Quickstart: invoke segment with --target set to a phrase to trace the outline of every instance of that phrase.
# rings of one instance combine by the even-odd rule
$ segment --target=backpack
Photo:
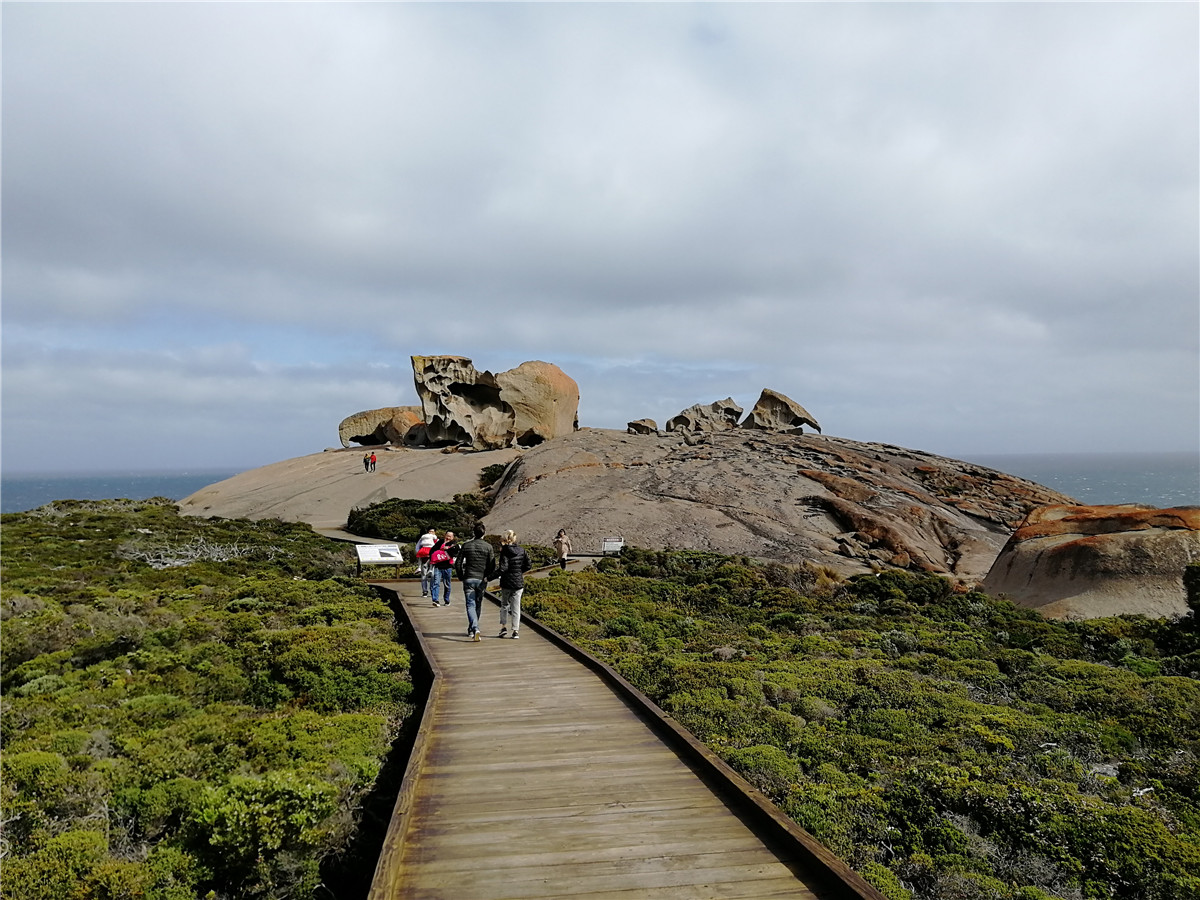
[[[444,548],[439,547],[436,551],[433,551],[429,558],[431,564],[438,566],[442,566],[452,564],[452,558]]]

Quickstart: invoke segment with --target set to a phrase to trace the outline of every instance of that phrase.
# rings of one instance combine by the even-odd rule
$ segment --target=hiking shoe
[[[499,638],[503,638],[507,636],[507,631],[506,627],[501,627],[498,636]]]
[[[475,631],[472,636],[472,641],[479,642],[481,639],[479,632]]]

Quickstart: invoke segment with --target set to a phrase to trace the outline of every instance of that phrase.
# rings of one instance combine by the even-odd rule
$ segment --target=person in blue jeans
[[[431,571],[432,567],[429,562],[429,558],[432,547],[438,540],[435,530],[429,526],[415,544],[417,562],[421,583],[423,597],[428,597],[432,578]]]
[[[430,588],[432,603],[435,607],[439,605],[439,588],[444,589],[443,605],[450,605],[450,600],[454,559],[459,549],[453,531],[447,531],[443,537],[432,546],[429,559],[431,579]]]
[[[455,571],[463,585],[468,624],[467,635],[474,641],[479,641],[479,622],[482,604],[487,583],[494,576],[496,563],[494,550],[488,542],[483,540],[484,526],[480,523],[476,523],[473,529],[473,539],[463,544],[456,559]]]

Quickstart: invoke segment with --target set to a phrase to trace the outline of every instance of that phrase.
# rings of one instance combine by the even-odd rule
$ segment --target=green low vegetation
[[[353,553],[302,525],[180,517],[170,500],[59,502],[25,513],[3,515],[2,654],[3,675],[0,893],[12,900],[176,900],[334,896],[320,882],[353,848],[360,811],[411,708],[408,652],[396,639],[392,611],[353,574]],[[369,872],[374,860],[357,861]]]
[[[627,548],[618,559],[603,559],[594,571],[533,581],[526,589],[524,609],[605,660],[772,798],[785,812],[894,900],[1028,900],[1100,898],[1131,900],[1194,900],[1200,896],[1200,645],[1195,614],[1176,624],[1133,616],[1083,622],[1056,622],[977,592],[960,592],[947,580],[895,571],[838,582],[808,570],[693,552],[650,552]],[[1200,569],[1187,574],[1192,608],[1200,613]]]
[[[393,498],[364,508],[353,508],[348,517],[346,529],[352,534],[396,542],[411,547],[430,526],[440,535],[452,530],[460,540],[469,539],[474,523],[487,513],[486,503],[475,494],[458,494],[453,502]]]

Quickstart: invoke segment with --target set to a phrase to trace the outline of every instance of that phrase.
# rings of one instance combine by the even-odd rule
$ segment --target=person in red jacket
[[[453,565],[459,549],[453,531],[447,531],[444,536],[432,546],[429,558],[431,581],[430,589],[433,606],[439,606],[439,587],[444,588],[444,605],[450,605]]]

